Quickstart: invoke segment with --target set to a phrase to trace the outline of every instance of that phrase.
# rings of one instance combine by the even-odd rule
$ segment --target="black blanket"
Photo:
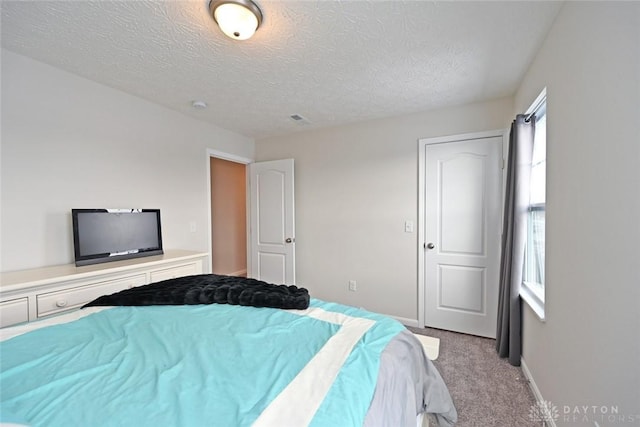
[[[109,295],[102,296],[82,307],[97,306],[135,306],[158,305],[188,305],[217,303],[261,307],[269,307],[287,309],[308,309],[310,297],[307,289],[284,285],[276,285],[254,279],[240,277],[209,274],[202,274],[175,278],[125,290]]]

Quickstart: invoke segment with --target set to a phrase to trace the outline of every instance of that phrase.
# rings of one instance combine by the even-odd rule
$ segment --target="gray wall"
[[[516,111],[524,111],[543,87],[547,86],[547,161],[546,322],[542,323],[527,306],[524,313],[524,359],[542,396],[560,409],[559,425],[629,425],[629,419],[621,420],[620,416],[635,416],[634,426],[640,421],[640,276],[638,266],[640,256],[640,3],[581,2],[566,2],[515,97]],[[576,420],[565,416],[565,405],[571,409],[576,405],[616,406],[619,412],[615,423],[603,422],[599,409]]]
[[[404,222],[411,219],[417,226],[418,214],[418,139],[498,129],[507,125],[513,109],[512,98],[489,102],[317,131],[303,132],[285,137],[276,137],[256,141],[256,160],[295,158],[296,243],[296,280],[299,285],[308,287],[315,297],[358,306],[414,322],[418,320],[417,233],[404,233]],[[348,280],[357,280],[357,292],[348,291]]]
[[[7,271],[73,262],[73,250],[70,211],[74,207],[94,208],[99,207],[122,208],[161,208],[164,247],[209,251],[207,147],[243,157],[253,158],[253,140],[188,117],[184,115],[2,49],[1,209],[0,270]],[[192,233],[189,224],[196,222],[197,231]]]

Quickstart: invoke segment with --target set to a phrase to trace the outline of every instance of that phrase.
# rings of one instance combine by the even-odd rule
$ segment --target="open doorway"
[[[209,156],[211,215],[211,272],[217,274],[240,276],[247,276],[247,225],[246,164],[217,157]]]

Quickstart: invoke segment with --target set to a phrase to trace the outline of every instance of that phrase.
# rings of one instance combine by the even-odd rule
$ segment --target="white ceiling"
[[[222,34],[209,15],[207,1],[2,1],[2,47],[255,139],[371,119],[401,115],[513,95],[559,10],[562,3],[541,1],[360,1],[257,1],[266,18],[254,37],[246,41],[231,40]],[[191,100],[205,100],[209,106],[206,110],[192,109]],[[303,125],[289,119],[292,114],[302,115],[312,123]]]

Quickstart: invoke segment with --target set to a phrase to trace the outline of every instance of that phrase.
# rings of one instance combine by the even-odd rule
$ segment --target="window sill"
[[[546,321],[545,320],[545,309],[544,298],[540,291],[536,288],[540,286],[536,284],[531,284],[527,282],[523,282],[520,291],[520,296],[530,307],[542,322]]]

